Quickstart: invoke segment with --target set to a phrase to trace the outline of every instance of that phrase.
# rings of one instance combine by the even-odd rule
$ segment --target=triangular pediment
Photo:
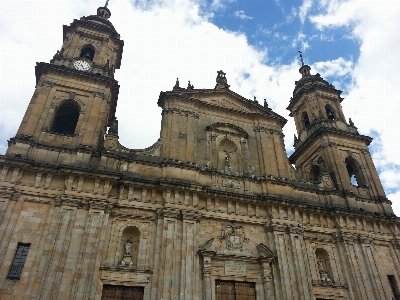
[[[226,99],[224,98],[220,99],[216,98],[218,99],[207,99],[204,101],[214,105],[226,108],[231,109],[237,110],[245,112],[252,112],[248,107],[244,107],[243,103],[238,103],[238,101],[236,100],[230,99]]]
[[[200,93],[196,94],[196,98],[200,101],[214,106],[236,111],[240,111],[246,113],[257,113],[264,114],[268,112],[268,108],[267,110],[256,101],[247,99],[229,90],[223,91],[218,91],[206,93]]]
[[[186,89],[180,88],[170,92],[161,92],[158,104],[162,107],[165,99],[171,97],[175,98],[176,97],[194,104],[202,106],[208,106],[213,110],[217,109],[225,110],[229,115],[229,112],[265,116],[271,117],[281,122],[282,126],[286,123],[286,119],[274,112],[263,102],[262,104],[255,100],[247,99],[228,89]]]

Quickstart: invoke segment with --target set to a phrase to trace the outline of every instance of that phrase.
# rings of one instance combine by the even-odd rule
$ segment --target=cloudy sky
[[[289,119],[284,129],[286,148],[289,154],[293,151],[294,123],[288,115],[286,108],[294,87],[294,81],[300,79],[298,50],[302,51],[305,60],[312,68],[312,73],[317,73],[343,91],[343,108],[346,118],[351,117],[360,133],[374,137],[371,147],[373,158],[388,197],[393,203],[396,214],[400,216],[400,89],[400,1],[370,0],[133,0],[110,0],[111,21],[125,42],[121,69],[117,71],[116,78],[121,86],[117,110],[121,144],[136,149],[148,147],[159,138],[161,111],[156,104],[160,91],[172,90],[177,76],[185,88],[189,79],[195,88],[214,88],[217,70],[224,70],[232,90],[248,98],[266,99],[274,111]],[[62,44],[62,25],[71,23],[75,19],[96,13],[97,7],[104,5],[104,0],[81,1],[73,0],[32,1],[0,0],[1,70],[0,75],[0,154],[4,154],[8,139],[14,136],[34,90],[35,83],[34,68],[36,62],[48,62]]]

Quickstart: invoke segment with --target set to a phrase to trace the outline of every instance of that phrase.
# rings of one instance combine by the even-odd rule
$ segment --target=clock
[[[91,67],[90,63],[86,62],[88,61],[80,60],[76,60],[78,61],[75,61],[73,65],[74,65],[75,69],[85,71],[89,70]]]

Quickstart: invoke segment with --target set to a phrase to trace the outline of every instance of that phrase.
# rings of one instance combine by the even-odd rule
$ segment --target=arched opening
[[[317,266],[320,277],[322,281],[330,283],[332,282],[333,278],[332,270],[328,252],[324,249],[320,248],[317,248],[315,254],[317,262]]]
[[[67,100],[60,105],[57,109],[55,115],[52,128],[52,132],[59,134],[70,135],[74,134],[79,117],[80,111],[79,105],[75,102],[71,100]]]
[[[320,171],[320,169],[318,165],[312,165],[310,169],[309,176],[310,180],[316,181],[318,178]]]
[[[305,126],[305,127],[309,127],[310,126],[310,122],[307,112],[303,112],[302,115],[302,119]]]
[[[238,171],[239,158],[238,155],[238,148],[236,144],[232,141],[226,138],[225,138],[220,141],[219,146],[218,168],[221,169]]]
[[[351,157],[347,157],[345,160],[345,163],[349,178],[350,182],[353,186],[360,186],[365,185],[364,179],[363,176],[361,169],[358,167],[358,163],[352,158]]]
[[[330,120],[334,120],[336,119],[333,108],[328,105],[326,105],[325,108],[326,114],[328,119]]]
[[[95,52],[94,48],[92,46],[88,45],[89,46],[86,46],[81,50],[80,57],[87,59],[91,61],[93,61],[94,56]]]
[[[139,249],[140,232],[138,228],[130,226],[130,227],[125,228],[122,234],[121,244],[120,249],[120,264],[124,266],[130,266],[134,267],[137,266],[138,253]]]

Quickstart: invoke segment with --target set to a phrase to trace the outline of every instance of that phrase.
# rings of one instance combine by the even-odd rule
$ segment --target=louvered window
[[[10,269],[7,278],[10,279],[15,280],[19,280],[21,276],[30,247],[30,244],[28,244],[18,243],[17,250],[15,255]]]

